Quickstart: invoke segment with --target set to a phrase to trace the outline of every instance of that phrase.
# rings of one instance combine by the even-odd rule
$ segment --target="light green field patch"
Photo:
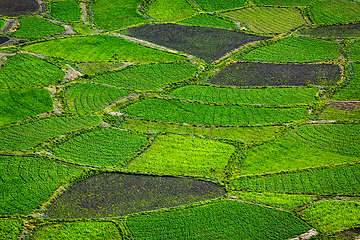
[[[50,15],[56,18],[57,19],[67,21],[79,21],[82,15],[81,8],[79,4],[76,0],[61,0],[54,2],[50,3],[50,8],[51,10]]]
[[[293,8],[286,8],[264,7],[253,7],[222,13],[223,15],[242,22],[245,22],[245,25],[251,30],[256,33],[282,33],[287,32],[294,28],[304,25],[306,23],[301,14],[299,9]]]
[[[340,46],[338,43],[317,39],[298,37],[291,38],[287,38],[278,42],[274,44],[258,48],[245,55],[242,59],[250,61],[269,62],[277,62],[284,63],[289,62],[296,63],[317,62],[321,61],[328,60],[338,59],[340,55]]]
[[[307,6],[319,1],[321,0],[252,0],[253,3],[257,5],[265,5],[282,6]]]
[[[105,71],[116,70],[124,67],[125,65],[125,63],[121,62],[87,62],[85,63],[80,63],[76,65],[81,69],[81,70],[83,73],[88,74],[94,74],[99,73]]]
[[[196,3],[202,8],[206,11],[211,12],[220,10],[224,10],[229,9],[241,7],[245,4],[245,0],[235,0],[237,1],[229,0],[221,0],[223,1],[215,0],[196,0]]]
[[[159,135],[155,140],[152,146],[146,152],[129,164],[128,168],[131,170],[145,172],[164,174],[169,174],[180,175],[184,174],[189,175],[223,177],[224,175],[224,170],[230,159],[230,157],[235,150],[234,146],[218,141],[193,137],[188,137],[176,135]]]
[[[231,21],[225,20],[214,15],[206,14],[199,14],[192,17],[179,22],[177,23],[181,24],[195,26],[212,27],[225,28],[232,29],[236,27],[238,25]]]
[[[149,6],[149,10],[148,11],[151,16],[162,21],[171,22],[183,19],[188,17],[195,13],[195,10],[184,0],[156,0]]]
[[[340,89],[341,90],[334,95],[330,97],[333,99],[340,100],[360,100],[360,63],[355,63],[351,66],[353,66],[353,74],[351,78],[349,83],[347,85]]]
[[[325,109],[321,115],[320,116],[321,119],[328,120],[359,120],[360,118],[360,105],[359,103],[359,108],[352,110],[344,110],[336,108],[330,106],[325,108]]]
[[[0,30],[1,30],[7,25],[7,21],[4,19],[0,19]]]
[[[23,49],[27,51],[66,59],[79,62],[117,61],[128,62],[166,62],[178,60],[185,60],[185,57],[145,47],[119,37],[106,35],[93,35],[91,36],[66,38],[42,42],[26,46]],[[112,57],[117,53],[118,59]]]
[[[356,62],[360,62],[360,41],[356,42],[358,43],[355,43],[351,49],[351,60]]]

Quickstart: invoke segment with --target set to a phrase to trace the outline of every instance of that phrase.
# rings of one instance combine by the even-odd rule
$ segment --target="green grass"
[[[317,198],[315,196],[307,195],[296,195],[281,193],[263,192],[265,193],[249,192],[244,192],[237,191],[229,193],[231,194],[229,195],[234,196],[239,199],[247,202],[251,202],[257,204],[261,204],[278,208],[290,210],[298,209],[299,207],[303,206],[308,203],[313,201]]]
[[[33,89],[0,89],[0,126],[26,119],[27,118],[36,116],[40,114],[49,112],[53,110],[53,105],[52,100],[48,91],[41,89]]]
[[[178,24],[190,25],[195,26],[212,27],[225,28],[232,29],[238,27],[236,26],[238,25],[231,21],[226,20],[216,16],[217,15],[203,14],[198,14],[190,18],[178,22]]]
[[[31,239],[37,240],[41,240],[46,239],[53,240],[60,239],[69,240],[84,239],[103,240],[123,239],[116,225],[112,222],[104,222],[88,221],[84,222],[78,221],[80,222],[68,222],[52,224],[47,225],[36,230],[33,235]]]
[[[55,156],[65,159],[69,159],[76,162],[88,165],[105,166],[114,166],[125,162],[133,155],[140,150],[140,148],[146,145],[147,141],[146,137],[120,130],[109,128],[101,128],[98,130],[79,135],[65,142],[58,144],[51,148],[51,150]]]
[[[307,6],[319,1],[320,0],[252,0],[253,3],[257,5],[264,5],[281,6]]]
[[[183,19],[189,17],[195,13],[196,12],[186,0],[156,0],[149,6],[148,13],[155,18],[166,22],[171,22]]]
[[[330,25],[340,23],[347,23],[359,21],[360,19],[359,10],[360,12],[360,4],[353,1],[347,0],[328,0],[326,1],[321,1],[317,3],[311,7],[311,12],[313,16],[315,23],[320,24],[325,24]]]
[[[124,27],[148,21],[148,19],[140,15],[137,11],[138,6],[144,1],[138,0],[124,0],[120,1],[104,0],[97,0],[91,4],[91,9],[94,15],[94,21],[98,27],[106,31],[124,28]]]
[[[313,225],[322,232],[325,233],[333,232],[344,228],[348,228],[358,226],[360,223],[359,217],[360,213],[360,203],[355,202],[333,201],[321,201],[310,206],[304,210],[301,214],[304,219],[312,225]]]
[[[315,96],[318,91],[318,88],[275,88],[251,89],[229,88],[224,88],[207,86],[189,85],[175,90],[169,95],[175,98],[193,100],[212,103],[245,104],[253,104],[276,105],[298,104],[303,103],[310,103],[315,102]]]
[[[236,8],[241,7],[245,4],[245,0],[231,1],[233,0],[225,0],[221,1],[215,0],[196,0],[196,3],[202,7],[205,11],[212,12],[216,11],[221,10]]]
[[[0,30],[1,30],[7,25],[7,21],[4,19],[0,19]]]
[[[0,239],[14,240],[18,239],[23,229],[24,225],[24,221],[21,219],[11,219],[1,218],[0,221]]]
[[[8,61],[1,67],[0,72],[0,87],[17,87],[32,86],[47,85],[55,83],[63,79],[65,74],[60,68],[41,59],[32,55],[26,54],[16,54],[8,59]]]
[[[214,125],[219,126],[225,126],[272,123],[287,122],[303,118],[307,113],[307,108],[265,108],[253,107],[231,106],[219,106],[195,103],[182,102],[175,100],[152,99],[148,99],[134,104],[128,107],[123,111],[129,114],[147,120],[152,120],[168,122],[174,122],[194,124]]]
[[[0,198],[0,214],[5,214],[24,213],[29,212],[41,206],[43,202],[47,200],[53,193],[57,189],[71,178],[79,174],[84,170],[74,165],[65,165],[59,162],[45,158],[35,157],[9,156],[2,156],[0,160],[0,173],[2,180],[0,183],[0,187],[2,190],[2,198]]]
[[[350,166],[342,166],[321,168],[312,170],[306,170],[294,173],[268,175],[257,177],[241,177],[230,182],[230,187],[240,190],[244,190],[272,192],[298,193],[311,194],[344,195],[353,195],[358,196],[360,192],[359,178],[360,174],[360,164]]]
[[[352,110],[343,110],[329,106],[330,107],[326,107],[322,114],[320,116],[321,119],[328,120],[359,120],[360,118],[360,108]]]
[[[98,125],[102,124],[102,119],[97,116],[91,116],[77,117],[70,116],[66,117],[57,117],[42,119],[32,122],[20,125],[11,126],[0,130],[0,150],[13,150],[28,149],[36,146],[42,143],[50,140],[54,138],[75,130],[92,127]]]
[[[113,86],[122,87],[130,89],[147,90],[154,90],[159,87],[165,85],[177,82],[188,78],[192,75],[198,70],[198,66],[190,63],[180,64],[165,64],[157,63],[159,64],[140,65],[136,65],[128,67],[120,71],[112,72],[96,76],[92,80],[95,82],[112,85]]]
[[[269,62],[278,62],[285,63],[290,62],[297,63],[316,62],[328,60],[338,59],[340,55],[340,46],[338,43],[326,41],[318,39],[307,38],[297,37],[292,38],[287,38],[278,42],[274,44],[258,48],[245,55],[242,59],[250,61]]]
[[[88,74],[89,75],[99,73],[105,71],[110,71],[120,69],[124,67],[126,65],[122,62],[86,62],[84,63],[80,63],[76,65],[81,69],[81,70],[84,74]]]
[[[224,170],[227,165],[231,155],[235,150],[234,146],[218,141],[193,137],[188,137],[176,135],[159,135],[155,140],[150,149],[149,149],[139,157],[129,164],[128,169],[143,172],[178,175],[186,174],[187,175],[205,176],[224,177]]]
[[[185,60],[185,57],[145,47],[119,37],[106,35],[93,35],[95,36],[76,37],[66,38],[32,44],[24,47],[23,49],[27,51],[66,59],[79,62],[111,61],[140,62],[166,62],[178,60]],[[114,54],[118,54],[118,59],[113,58]]]
[[[68,21],[78,21],[81,19],[82,13],[81,8],[79,4],[76,0],[59,0],[61,1],[51,2],[50,4],[50,8],[51,10],[50,15],[59,20]]]
[[[291,8],[285,8],[263,7],[251,7],[249,8],[245,8],[238,10],[223,13],[223,15],[242,22],[245,22],[245,26],[246,26],[251,30],[256,33],[282,33],[290,31],[290,30],[303,25],[306,23],[301,14],[299,9]]]
[[[127,224],[135,239],[233,239],[287,239],[303,233],[310,229],[308,225],[289,213],[255,205],[232,201],[227,201],[207,205],[173,211],[136,216],[128,218]]]
[[[185,124],[168,123],[160,122],[155,122],[143,120],[135,119],[129,119],[121,123],[121,127],[138,131],[145,132],[160,132],[171,133],[192,134],[198,136],[204,136],[214,138],[220,138],[229,139],[247,142],[256,141],[263,141],[268,139],[274,136],[281,128],[277,126],[251,127],[213,127],[197,126]]]
[[[353,74],[350,80],[350,83],[344,87],[340,89],[341,90],[334,95],[330,97],[333,99],[338,100],[360,100],[360,63],[354,63],[352,64],[353,68]]]
[[[98,31],[91,26],[89,26],[89,25],[82,22],[78,23],[72,23],[71,25],[74,31],[82,35],[85,35],[94,34]]]
[[[128,91],[99,84],[83,83],[85,84],[78,84],[68,87],[64,95],[65,99],[66,108],[70,113],[75,114],[82,115],[91,113],[99,111],[109,106],[110,104],[119,100],[130,94]]]
[[[355,43],[351,49],[351,60],[356,62],[360,62],[360,41],[359,41]]]

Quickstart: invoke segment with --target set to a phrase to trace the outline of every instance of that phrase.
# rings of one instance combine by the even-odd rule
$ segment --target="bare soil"
[[[328,105],[330,106],[341,110],[350,111],[355,110],[360,108],[360,102],[334,102],[330,104]]]

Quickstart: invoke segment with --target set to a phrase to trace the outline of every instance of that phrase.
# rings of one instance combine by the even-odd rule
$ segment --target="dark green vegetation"
[[[81,17],[81,9],[79,3],[75,0],[61,0],[54,2],[50,3],[50,8],[51,10],[50,15],[55,18],[59,20],[72,21],[79,21]]]
[[[39,6],[36,0],[1,0],[0,5],[0,15],[11,17],[30,14],[37,11],[39,8]]]
[[[355,23],[353,24],[348,24],[338,25],[326,26],[311,28],[306,29],[299,31],[300,35],[306,35],[314,37],[339,37],[343,38],[348,37],[360,37],[360,23]]]
[[[82,115],[90,113],[99,111],[105,108],[114,102],[130,94],[129,92],[124,90],[103,85],[99,84],[83,83],[85,84],[77,84],[70,87],[66,89],[65,95],[66,107],[69,112],[75,114]]]
[[[137,175],[114,173],[104,173],[89,178],[75,185],[58,198],[48,210],[46,215],[52,218],[86,218],[103,217],[120,216],[138,212],[172,207],[210,199],[223,195],[225,192],[223,188],[215,184],[203,181],[185,178],[165,177]]]
[[[236,8],[241,7],[245,4],[245,0],[240,0],[233,2],[235,1],[229,0],[218,1],[216,0],[196,0],[196,4],[197,2],[201,7],[203,9],[210,12],[221,10]]]
[[[198,14],[190,18],[177,22],[180,24],[196,26],[210,27],[227,28],[231,29],[237,27],[237,25],[233,22],[223,19],[214,15],[206,14]]]
[[[157,0],[152,2],[150,6],[148,11],[151,16],[162,21],[169,22],[170,22],[183,19],[189,17],[196,12],[186,0]]]
[[[101,128],[97,130],[79,135],[74,138],[55,146],[51,149],[55,156],[65,159],[71,160],[83,164],[99,166],[111,166],[118,165],[125,162],[141,148],[146,145],[147,139],[145,137],[117,129],[107,128]]]
[[[310,5],[319,1],[320,0],[252,0],[254,4],[260,5],[264,5],[281,6],[305,6]]]
[[[211,103],[236,104],[252,104],[275,105],[297,104],[304,103],[310,103],[315,102],[315,96],[318,91],[318,88],[276,88],[250,89],[228,88],[224,88],[208,86],[191,85],[174,90],[169,96],[180,99],[185,99],[198,101]]]
[[[351,50],[351,60],[356,62],[360,62],[360,42],[358,42],[360,41],[356,42],[353,46]]]
[[[198,66],[189,63],[181,64],[172,64],[160,64],[138,65],[128,67],[123,70],[104,74],[96,76],[92,80],[95,82],[112,85],[113,86],[122,87],[130,89],[149,90],[154,90],[160,86],[177,82],[185,79],[191,76],[198,68]]]
[[[148,120],[152,120],[170,122],[176,122],[194,124],[200,124],[222,126],[252,124],[254,124],[288,122],[289,121],[303,118],[307,112],[306,108],[263,108],[253,107],[231,106],[209,105],[194,103],[182,102],[175,100],[152,99],[148,99],[132,105],[123,110],[128,114]]]
[[[226,201],[217,203],[180,210],[150,214],[132,217],[128,219],[128,226],[134,238],[139,239],[147,239],[152,236],[150,239],[286,239],[293,237],[307,231],[310,227],[305,223],[288,213],[255,205],[234,201]]]
[[[314,19],[315,23],[320,24],[325,24],[330,25],[340,23],[346,23],[358,21],[360,20],[360,16],[359,14],[360,8],[360,4],[356,2],[348,0],[328,0],[326,1],[320,1],[311,7],[311,12]]]
[[[354,63],[352,64],[353,70],[353,74],[351,78],[349,83],[345,86],[337,93],[333,96],[332,97],[333,99],[340,100],[360,100],[360,63]]]
[[[50,224],[38,229],[32,237],[32,239],[37,240],[49,239],[50,240],[60,239],[67,240],[82,239],[105,240],[122,239],[122,238],[116,225],[112,222],[91,222],[89,221],[83,222],[70,222],[58,223]]]
[[[126,30],[127,35],[144,40],[173,49],[191,54],[200,58],[207,62],[211,62],[219,58],[229,51],[246,43],[268,39],[268,37],[262,37],[224,29],[217,29],[205,27],[186,26],[182,25],[168,24],[158,24],[154,25],[146,25]],[[186,36],[186,38],[182,38],[182,36]]]
[[[23,120],[27,118],[36,116],[40,114],[49,112],[53,110],[53,105],[52,100],[48,91],[41,89],[33,89],[0,89],[0,126],[3,125]]]
[[[142,172],[178,175],[185,175],[208,176],[223,177],[225,168],[235,150],[234,146],[217,141],[206,139],[176,135],[159,135],[154,142],[151,148],[149,149],[130,164],[128,169]]]
[[[63,79],[64,77],[64,72],[56,66],[44,60],[29,54],[17,54],[8,58],[5,64],[1,66],[0,73],[0,87],[11,87],[32,86],[47,85],[55,83]]]
[[[55,24],[42,18],[35,16],[30,17],[24,18],[20,20],[20,27],[12,36],[16,38],[40,38],[53,35],[60,33],[65,32],[65,28],[61,26]]]
[[[49,41],[41,42],[30,45],[24,47],[24,50],[41,54],[68,59],[73,61],[82,62],[107,61],[114,60],[114,54],[118,54],[118,61],[137,62],[156,62],[158,61],[165,62],[177,60],[185,60],[185,57],[145,47],[116,36],[102,35],[92,35],[94,36],[76,37],[66,38]]]
[[[36,146],[44,142],[72,131],[84,128],[89,128],[101,124],[102,122],[101,118],[97,116],[92,116],[76,117],[70,116],[68,117],[54,117],[50,118],[42,119],[28,123],[7,127],[0,130],[0,150],[15,150],[28,149]]]
[[[335,102],[333,103],[328,105],[322,113],[321,112],[320,118],[326,120],[355,120],[360,119],[360,103],[358,102]]]
[[[242,59],[249,61],[270,62],[293,63],[320,62],[319,61],[338,59],[340,55],[340,46],[338,43],[317,39],[298,37],[292,38],[287,38],[278,42],[274,44],[258,48],[245,55]]]
[[[263,33],[267,34],[272,33],[282,33],[290,31],[290,30],[305,24],[305,21],[301,15],[300,10],[293,8],[285,8],[263,7],[251,7],[249,8],[245,8],[238,10],[222,13],[223,15],[231,18],[237,20],[239,20],[245,23],[244,25],[252,31],[256,33]]]
[[[338,82],[341,76],[341,72],[339,66],[332,64],[277,64],[261,63],[241,62],[237,62],[226,67],[209,80],[211,84],[233,86],[279,86],[284,85],[305,86],[309,84],[318,85],[329,85]]]
[[[0,161],[0,170],[1,180],[0,184],[2,197],[0,199],[0,214],[8,214],[28,212],[40,207],[53,193],[57,189],[63,184],[65,184],[70,178],[83,172],[83,170],[76,166],[66,164],[45,158],[35,157],[7,156],[1,156]]]
[[[0,239],[15,240],[19,237],[22,231],[23,225],[23,220],[18,218],[19,219],[12,219],[0,218]]]
[[[257,191],[294,193],[313,194],[325,194],[334,195],[338,194],[349,195],[358,195],[360,191],[359,183],[358,179],[360,178],[360,164],[355,165],[348,165],[315,169],[311,170],[306,170],[294,173],[278,174],[259,176],[242,177],[235,180],[231,183],[231,186],[239,190],[248,190]]]

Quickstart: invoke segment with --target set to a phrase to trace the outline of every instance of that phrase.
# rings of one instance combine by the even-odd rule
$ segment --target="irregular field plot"
[[[1,239],[14,240],[18,239],[23,229],[24,221],[21,219],[0,219],[0,237]]]
[[[360,193],[360,187],[358,179],[360,179],[360,165],[346,166],[329,167],[321,169],[307,170],[295,173],[280,174],[255,177],[242,177],[231,182],[231,186],[241,190],[247,190],[273,192],[299,193],[310,194],[328,194],[332,195],[336,194],[357,195]]]
[[[351,60],[356,62],[360,62],[360,41],[359,41],[355,44],[354,44],[351,50]]]
[[[345,228],[356,226],[360,223],[359,217],[360,213],[360,203],[356,202],[332,201],[321,201],[310,206],[305,209],[302,213],[302,217],[306,219],[310,223],[315,226],[322,232],[332,232],[337,230],[341,230]]]
[[[76,162],[89,165],[104,166],[112,166],[121,164],[138,151],[142,147],[146,145],[147,141],[146,137],[134,134],[121,130],[109,128],[101,128],[98,130],[82,134],[71,139],[52,148],[52,151],[55,156],[66,159],[70,159]]]
[[[179,22],[177,23],[180,24],[196,26],[210,27],[227,28],[231,29],[237,27],[237,26],[238,25],[231,21],[223,19],[213,15],[207,14],[199,14],[192,17]]]
[[[269,62],[278,62],[285,63],[289,62],[297,63],[316,62],[328,60],[338,59],[340,55],[340,46],[338,43],[317,39],[299,37],[287,38],[278,42],[274,44],[258,48],[245,55],[242,59],[250,61]]]
[[[28,86],[47,85],[55,83],[64,78],[64,72],[56,66],[49,63],[39,58],[32,55],[26,54],[17,54],[11,57],[0,69],[0,87],[19,87]]]
[[[231,106],[219,106],[203,104],[182,102],[175,100],[152,99],[148,99],[132,105],[123,110],[128,114],[148,120],[152,120],[168,122],[174,122],[194,124],[214,125],[218,126],[231,125],[257,124],[270,123],[274,123],[285,122],[303,118],[307,113],[307,108],[265,108],[253,107]]]
[[[276,126],[252,127],[213,127],[197,126],[185,124],[172,123],[156,122],[149,121],[136,119],[129,119],[121,123],[121,127],[135,130],[145,132],[160,132],[189,134],[200,136],[204,136],[213,138],[217,138],[232,139],[240,141],[263,141],[268,139],[274,136],[281,128]]]
[[[224,170],[228,163],[232,154],[235,150],[234,146],[218,141],[193,137],[188,137],[176,135],[159,135],[149,149],[139,157],[129,164],[128,168],[135,171],[155,173],[166,174],[180,175],[184,174],[189,175],[212,176],[220,177],[224,176]]]
[[[282,6],[307,6],[319,1],[320,0],[252,0],[254,4],[259,5],[265,5]]]
[[[98,222],[92,221],[82,222],[69,222],[59,223],[47,225],[36,230],[31,239],[37,240],[50,239],[48,240],[62,239],[66,240],[81,239],[94,239],[98,240],[102,239],[105,240],[122,239],[119,230],[113,222]]]
[[[67,89],[65,93],[66,105],[67,110],[71,113],[76,114],[86,114],[99,111],[105,108],[114,102],[124,97],[130,93],[128,91],[103,85],[99,84],[83,83],[85,84],[77,84],[72,86]]]
[[[12,17],[23,15],[26,15],[35,12],[39,9],[39,6],[36,0],[16,0],[18,1],[10,0],[2,0],[0,3],[0,15]]]
[[[360,100],[360,63],[355,63],[351,66],[353,66],[353,74],[349,84],[344,87],[338,92],[334,95],[330,97],[333,99],[340,100]]]
[[[118,29],[143,22],[147,22],[148,20],[137,12],[138,6],[144,1],[138,0],[124,0],[120,1],[106,0],[97,0],[91,4],[91,8],[93,12],[94,16],[94,21],[98,27],[106,31]]]
[[[327,106],[320,116],[321,119],[328,120],[355,120],[360,119],[360,103],[342,102],[336,102],[338,103],[329,104],[331,105]],[[342,105],[344,108],[340,107],[338,107]]]
[[[120,71],[113,72],[100,75],[96,76],[92,79],[95,82],[102,83],[125,88],[143,90],[154,90],[160,86],[177,82],[188,78],[195,73],[199,66],[192,64],[188,63],[182,64],[166,64],[156,63],[158,64],[141,65],[137,65],[128,67]]]
[[[235,1],[229,0],[224,0],[220,1],[216,0],[196,0],[196,3],[200,5],[201,7],[202,8],[207,11],[210,12],[221,10],[236,8],[241,7],[245,4],[245,0],[239,0]]]
[[[189,17],[196,12],[186,0],[156,0],[149,6],[148,13],[155,18],[160,20],[163,21],[167,21],[169,22],[183,19]]]
[[[7,21],[4,19],[0,19],[0,31],[7,25]],[[0,43],[1,45],[1,40]]]
[[[234,201],[226,201],[202,206],[167,212],[148,214],[129,218],[127,224],[135,239],[146,239],[150,236],[154,239],[287,239],[303,233],[310,229],[308,225],[295,217],[289,213],[277,210],[250,204]]]
[[[42,37],[54,35],[63,32],[65,32],[65,28],[61,26],[55,24],[42,18],[35,16],[30,17],[24,18],[20,20],[20,27],[16,32],[12,34],[13,37],[20,38],[40,38]]]
[[[70,21],[79,21],[81,18],[81,8],[79,4],[76,0],[60,0],[62,1],[58,1],[50,3],[50,8],[51,10],[50,15],[57,19],[61,20]]]
[[[340,23],[348,23],[358,21],[360,20],[360,16],[359,14],[360,8],[360,4],[353,1],[347,0],[328,0],[326,1],[320,1],[311,7],[311,12],[313,16],[315,23],[320,24],[326,24],[330,25]]]
[[[235,104],[263,104],[278,105],[295,104],[315,102],[315,96],[318,91],[318,88],[276,88],[250,89],[228,88],[224,88],[208,86],[190,85],[175,90],[169,95],[172,97],[182,99],[194,100],[203,102],[207,102]]]
[[[299,9],[291,8],[286,8],[264,7],[251,7],[229,12],[221,13],[225,16],[238,20],[244,21],[249,28],[256,33],[282,33],[287,32],[294,28],[304,25],[306,23],[301,14]]]
[[[262,37],[224,29],[219,29],[204,27],[187,26],[170,24],[158,24],[154,25],[147,25],[129,29],[125,32],[130,36],[151,42],[170,48],[196,56],[207,62],[211,62],[219,58],[229,51],[246,43],[268,39],[268,37]]]
[[[352,24],[336,25],[329,26],[325,26],[301,30],[299,33],[302,35],[306,35],[314,37],[338,37],[342,38],[353,37],[360,37],[360,23],[356,23]]]
[[[91,35],[93,36],[75,37],[65,38],[33,44],[24,47],[24,50],[37,53],[66,59],[79,62],[84,62],[107,61],[114,60],[113,55],[116,53],[119,57],[118,61],[135,62],[164,62],[187,59],[185,57],[145,47],[138,44],[119,37],[106,35]]]
[[[11,126],[0,130],[0,150],[13,150],[28,149],[34,147],[43,142],[48,141],[56,137],[58,137],[71,131],[92,127],[98,125],[102,124],[102,119],[98,116],[70,117],[56,117],[44,119],[20,125]]]
[[[341,71],[339,65],[329,64],[282,64],[260,63],[255,63],[237,62],[226,67],[210,79],[210,83],[217,85],[240,86],[279,86],[283,85],[294,86],[305,86],[309,84],[325,86],[338,82],[341,78]]]
[[[87,62],[83,63],[76,64],[81,70],[84,73],[89,75],[99,73],[105,71],[116,70],[124,67],[125,65],[125,63],[121,62]]]
[[[223,188],[215,184],[203,181],[184,178],[149,176],[114,173],[103,173],[105,174],[96,175],[76,184],[57,199],[45,214],[49,217],[54,218],[83,218],[112,217],[125,215],[138,212],[147,211],[163,208],[173,207],[200,201],[203,201],[222,196],[226,192]]]
[[[33,89],[0,89],[0,126],[3,125],[19,121],[27,118],[36,116],[43,113],[49,112],[53,110],[53,105],[52,100],[48,91],[41,89]]]
[[[0,161],[0,173],[2,180],[0,183],[2,197],[0,199],[0,214],[6,214],[23,213],[28,212],[37,208],[52,195],[54,191],[67,182],[70,178],[80,174],[83,170],[76,166],[72,165],[66,165],[46,158],[34,157],[8,156],[1,156]]]

